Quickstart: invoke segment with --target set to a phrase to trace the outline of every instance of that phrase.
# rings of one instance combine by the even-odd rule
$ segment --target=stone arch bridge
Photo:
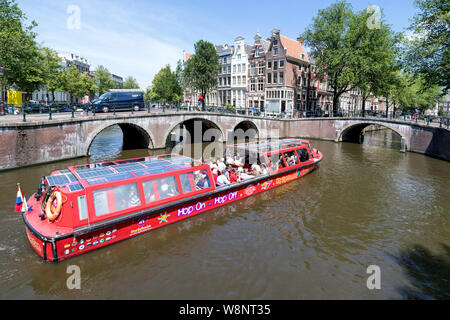
[[[27,122],[12,122],[0,124],[0,134],[2,143],[0,145],[0,170],[9,169],[35,164],[85,156],[89,154],[89,149],[96,136],[105,129],[114,125],[119,125],[123,132],[123,148],[148,148],[153,149],[166,148],[174,138],[175,131],[181,128],[195,135],[197,134],[195,124],[201,123],[201,135],[215,140],[232,143],[236,133],[240,131],[258,139],[297,137],[322,139],[326,140],[359,142],[362,130],[369,125],[380,125],[395,131],[401,138],[403,151],[414,151],[450,161],[450,130],[443,128],[433,127],[407,122],[377,118],[336,118],[274,119],[232,114],[189,112],[169,112],[155,114],[143,113],[120,115],[106,115]],[[212,134],[207,134],[209,128]]]

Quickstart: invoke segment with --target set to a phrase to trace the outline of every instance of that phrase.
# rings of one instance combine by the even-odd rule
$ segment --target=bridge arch
[[[398,126],[393,126],[388,123],[386,123],[379,121],[360,121],[348,124],[341,129],[335,141],[342,142],[350,142],[361,143],[361,134],[363,130],[367,127],[371,125],[376,125],[384,127],[391,130],[397,134],[401,139],[401,151],[409,150],[410,146],[410,143],[406,135],[405,135],[399,130]]]
[[[180,142],[187,137],[183,134],[183,130],[188,131],[192,142],[203,142],[201,141],[209,142],[211,141],[220,142],[224,141],[225,135],[225,131],[221,125],[209,119],[204,118],[196,116],[184,119],[180,121],[169,127],[164,136],[165,138],[164,142],[166,146],[172,146],[173,139],[172,134],[175,134],[177,141],[175,142]],[[202,132],[201,133],[201,137],[198,137],[198,133]]]
[[[85,145],[84,154],[89,156],[91,146],[96,137],[102,132],[106,129],[111,127],[115,125],[118,125],[122,131],[123,135],[123,143],[122,150],[133,149],[140,149],[138,148],[149,149],[154,148],[154,138],[152,133],[148,129],[131,122],[124,121],[120,122],[120,121],[107,124],[97,128],[91,132],[89,134],[85,141],[86,141]]]
[[[229,141],[235,143],[238,141],[245,141],[254,139],[258,140],[260,136],[260,131],[258,127],[253,121],[248,120],[244,120],[240,122],[233,128],[233,140],[235,141]]]

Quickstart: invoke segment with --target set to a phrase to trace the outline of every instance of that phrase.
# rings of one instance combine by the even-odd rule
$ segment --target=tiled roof
[[[280,35],[280,39],[284,48],[286,49],[286,55],[293,58],[302,60],[308,62],[309,62],[309,60],[304,48],[298,41],[288,38],[284,36]],[[302,58],[302,53],[304,56],[304,58]]]

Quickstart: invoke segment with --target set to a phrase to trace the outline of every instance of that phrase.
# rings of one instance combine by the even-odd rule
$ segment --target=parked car
[[[92,101],[92,108],[95,108],[95,112],[107,112],[115,110],[117,111],[128,110],[140,111],[138,110],[144,109],[144,103],[143,92],[139,90],[130,90],[122,89],[124,90],[117,89],[119,90],[110,90],[96,99]]]

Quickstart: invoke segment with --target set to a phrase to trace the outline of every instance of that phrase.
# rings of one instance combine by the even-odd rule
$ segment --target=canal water
[[[33,251],[27,240],[21,215],[13,212],[18,181],[27,197],[37,188],[41,176],[73,164],[143,156],[153,153],[147,150],[121,151],[121,130],[114,126],[97,138],[91,150],[91,157],[36,166],[0,173],[0,299],[282,299],[429,299],[450,298],[450,163],[413,153],[399,153],[400,139],[390,130],[366,132],[363,145],[312,140],[313,145],[323,152],[325,158],[318,169],[300,180],[204,214],[59,263],[44,263]],[[67,267],[75,264],[81,269],[81,289],[69,290],[66,283],[69,276]],[[379,266],[381,289],[368,290],[367,283],[373,272],[368,266]]]

